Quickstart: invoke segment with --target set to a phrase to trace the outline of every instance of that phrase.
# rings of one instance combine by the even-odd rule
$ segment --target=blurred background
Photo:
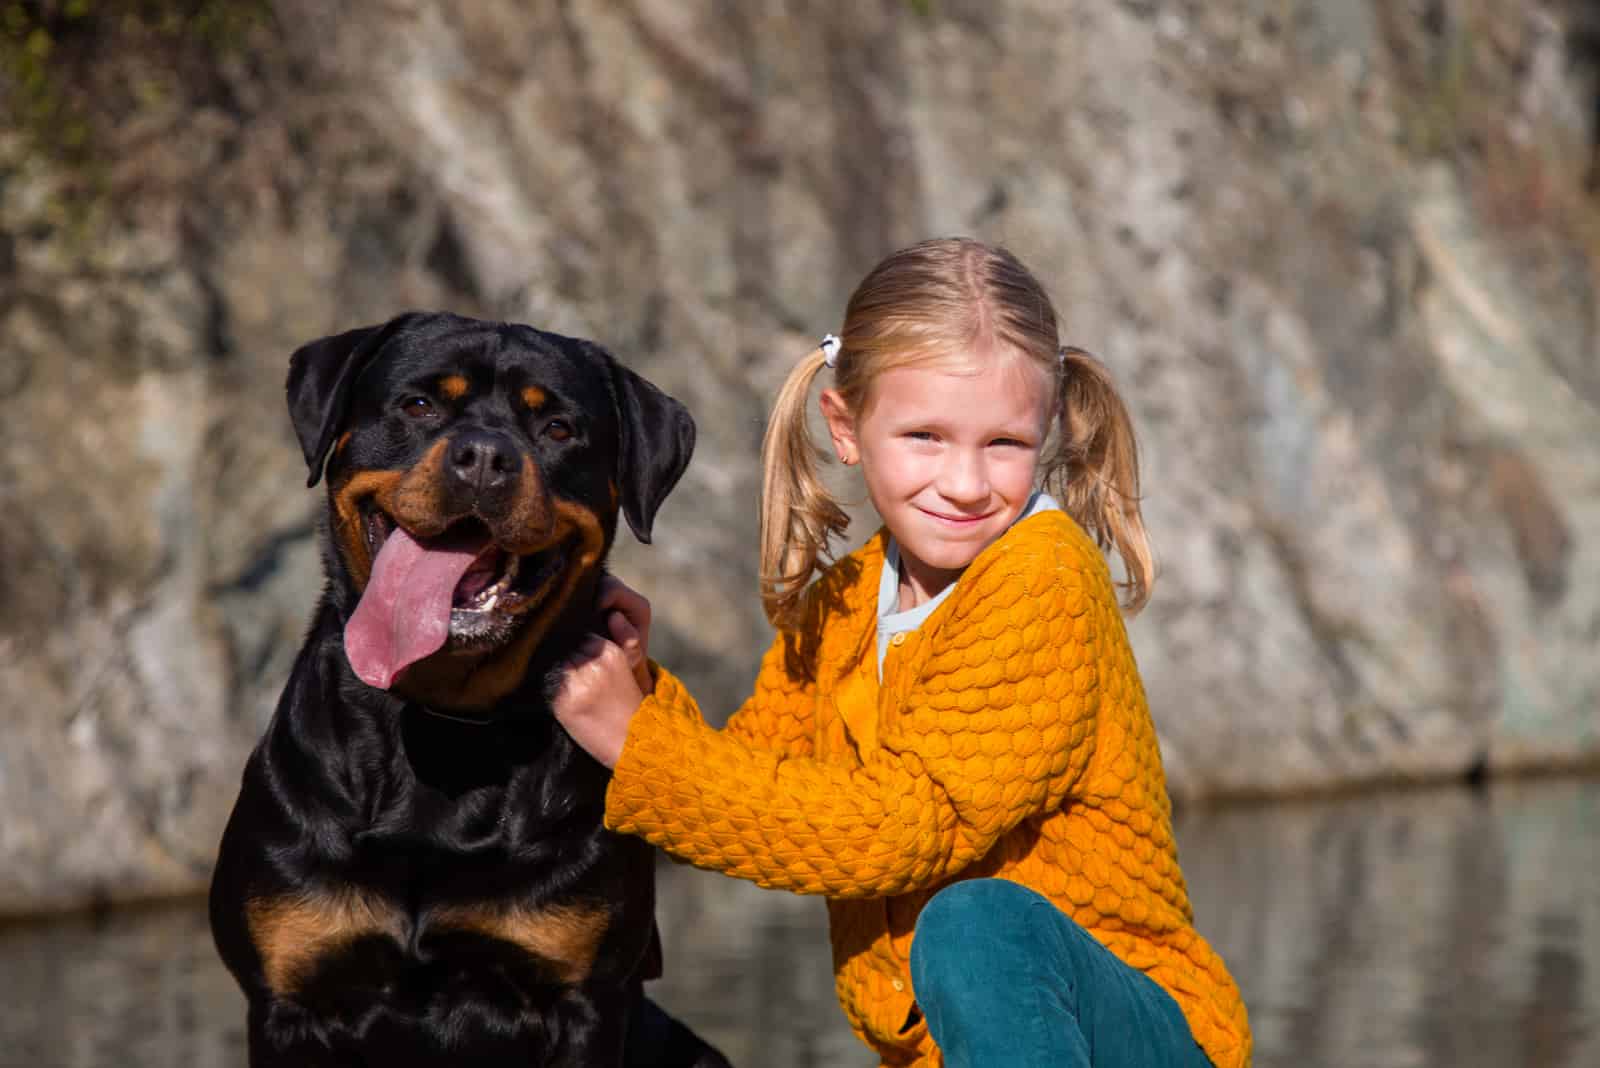
[[[1158,723],[1199,925],[1237,972],[1253,1014],[1259,1065],[1595,1066],[1600,1048],[1600,233],[1600,4],[1592,0],[611,0],[120,0],[0,0],[0,1059],[0,1065],[242,1065],[242,1003],[214,956],[198,904],[244,759],[276,701],[318,590],[315,506],[282,403],[287,354],[304,341],[416,308],[445,308],[592,337],[690,406],[700,426],[698,455],[658,519],[654,546],[620,543],[613,565],[654,601],[653,649],[721,716],[744,694],[769,635],[754,594],[758,446],[768,399],[790,365],[840,321],[849,290],[886,252],[927,236],[964,233],[1010,246],[1055,294],[1067,340],[1100,354],[1127,392],[1144,445],[1145,509],[1163,574],[1131,633]],[[659,996],[746,1065],[868,1065],[833,1001],[820,904],[669,866],[661,904],[669,972]]]

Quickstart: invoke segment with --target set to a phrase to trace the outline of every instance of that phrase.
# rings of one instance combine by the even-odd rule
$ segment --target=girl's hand
[[[597,611],[614,641],[627,655],[641,690],[648,694],[653,688],[646,661],[648,657],[648,635],[651,618],[651,606],[647,599],[614,576],[609,575],[602,576],[597,603]]]
[[[577,655],[567,662],[552,705],[556,718],[581,747],[608,769],[616,766],[632,719],[645,693],[654,690],[644,652],[650,612],[648,600],[609,575],[602,583],[598,607],[611,639],[591,634],[580,647]]]

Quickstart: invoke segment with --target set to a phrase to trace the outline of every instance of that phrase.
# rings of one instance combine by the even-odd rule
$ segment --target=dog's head
[[[587,621],[593,589],[613,540],[619,508],[638,539],[648,543],[655,512],[689,463],[695,428],[685,408],[591,343],[514,324],[490,323],[442,313],[413,314],[312,342],[293,353],[288,380],[289,411],[315,485],[326,470],[330,534],[327,558],[329,594],[345,622],[345,650],[355,672],[366,682],[434,705],[483,709],[516,689],[546,638]]]

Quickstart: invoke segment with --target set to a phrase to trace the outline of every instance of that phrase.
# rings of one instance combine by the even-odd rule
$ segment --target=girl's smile
[[[920,509],[927,514],[935,518],[958,525],[975,523],[988,517],[994,513],[986,513],[982,515],[967,516],[957,515],[948,515],[926,509]]]

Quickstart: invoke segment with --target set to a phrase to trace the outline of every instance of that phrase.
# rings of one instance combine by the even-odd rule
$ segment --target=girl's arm
[[[781,634],[764,655],[752,694],[729,718],[722,732],[724,736],[741,741],[753,748],[770,750],[787,757],[810,757],[814,750],[815,708],[815,688],[788,664],[789,655]]]
[[[652,610],[647,599],[612,575],[603,578],[596,610],[611,640],[591,637],[567,665],[552,704],[557,718],[576,742],[604,765],[612,768],[618,759],[632,719],[644,695],[654,689],[654,677],[648,664],[648,634]],[[807,756],[811,754],[814,713],[814,687],[792,668],[781,635],[764,657],[753,693],[725,724],[724,733],[754,747],[772,749],[789,756]]]
[[[772,887],[844,897],[896,894],[941,881],[985,854],[1001,836],[1030,816],[1058,807],[1079,779],[1095,749],[1097,714],[1105,702],[1137,700],[1137,684],[1112,588],[1098,551],[1086,540],[1043,563],[1037,553],[1002,552],[964,578],[948,618],[923,654],[904,650],[921,664],[898,725],[860,767],[848,768],[764,751],[706,728],[686,691],[664,672],[635,719],[608,793],[607,825],[636,834],[693,863]]]

